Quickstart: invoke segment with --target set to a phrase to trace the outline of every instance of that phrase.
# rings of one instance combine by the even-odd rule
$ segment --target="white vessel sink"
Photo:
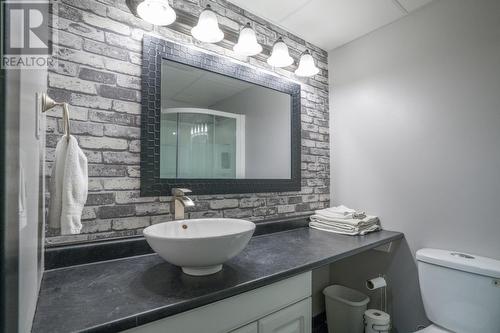
[[[223,263],[240,253],[248,243],[255,230],[255,224],[249,221],[238,219],[214,218],[210,219],[200,219],[169,221],[147,227],[142,231],[151,248],[168,262],[181,267],[184,273],[197,276],[213,274],[221,270]]]

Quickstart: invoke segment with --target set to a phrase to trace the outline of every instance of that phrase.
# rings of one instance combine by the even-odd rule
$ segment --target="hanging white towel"
[[[82,212],[87,198],[88,186],[88,172],[87,159],[85,155],[79,147],[76,139],[71,135],[68,141],[66,137],[61,138],[56,147],[55,160],[53,167],[50,185],[50,191],[51,195],[49,215],[49,226],[53,229],[60,229],[61,235],[70,234],[79,234],[82,228],[81,219]]]

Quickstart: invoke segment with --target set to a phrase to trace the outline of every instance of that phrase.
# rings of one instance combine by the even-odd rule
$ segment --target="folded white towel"
[[[371,224],[373,225],[369,226],[361,228],[356,228],[352,230],[348,230],[327,224],[326,224],[319,222],[311,221],[309,224],[310,227],[316,229],[324,231],[342,234],[355,236],[353,235],[364,235],[370,232],[380,230],[380,225],[376,224]]]
[[[315,211],[315,214],[310,217],[311,221],[309,224],[310,227],[321,230],[342,234],[351,235],[363,235],[369,232],[375,231],[380,229],[378,217],[374,216],[368,216],[364,213],[357,212],[353,209],[351,209],[341,204],[340,206],[332,207]]]
[[[332,207],[319,210],[315,211],[316,214],[326,216],[332,218],[343,218],[347,219],[356,218],[361,219],[365,217],[366,216],[364,212],[357,212],[353,209],[351,209],[343,205],[339,205],[341,206]]]
[[[377,224],[378,220],[373,220],[372,222],[355,226],[350,224],[333,222],[326,222],[321,220],[311,219],[311,222],[319,223],[326,226],[331,226],[331,227],[343,230],[352,231],[359,231],[363,229],[365,229]]]
[[[351,214],[356,212],[355,210],[347,207],[343,205],[338,205],[340,206],[336,206],[327,208],[320,210],[321,211],[333,213],[341,215],[346,215]]]
[[[372,224],[374,223],[378,223],[378,217],[374,216],[367,216],[362,219],[356,219],[338,218],[334,218],[320,214],[315,214],[310,217],[312,221],[316,221],[328,224],[329,223],[336,223],[345,224],[357,227],[364,225]]]
[[[56,147],[55,157],[50,184],[50,191],[51,195],[49,215],[49,226],[54,229],[60,229],[62,235],[67,234],[75,234],[80,233],[82,227],[81,220],[82,211],[87,198],[88,186],[88,172],[87,159],[85,155],[79,147],[76,139],[72,135],[68,141],[65,136],[59,141]]]

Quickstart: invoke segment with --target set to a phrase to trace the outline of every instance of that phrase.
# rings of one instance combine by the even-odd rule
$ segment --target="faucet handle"
[[[183,195],[193,192],[189,189],[183,188],[172,188],[172,195],[175,196],[185,196]]]

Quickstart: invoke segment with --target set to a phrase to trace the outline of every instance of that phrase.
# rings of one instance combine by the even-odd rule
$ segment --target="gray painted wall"
[[[332,200],[379,215],[385,229],[404,231],[412,252],[423,247],[431,247],[463,251],[500,259],[500,223],[498,217],[498,206],[500,202],[500,2],[493,0],[438,0],[394,23],[329,53],[331,95],[332,137]]]
[[[85,241],[141,234],[144,227],[171,219],[169,212],[170,197],[139,197],[140,179],[139,157],[140,153],[140,112],[142,39],[144,34],[150,34],[224,55],[295,80],[294,65],[284,69],[271,69],[265,61],[274,42],[279,36],[283,36],[295,60],[307,48],[311,49],[321,72],[313,78],[300,80],[302,91],[301,101],[302,109],[302,188],[301,192],[273,193],[257,193],[237,195],[195,196],[196,208],[189,212],[189,217],[240,217],[258,221],[266,218],[302,214],[329,205],[329,133],[327,53],[311,44],[252,14],[224,0],[210,1],[188,0],[174,1],[172,5],[178,14],[178,21],[168,27],[155,27],[131,14],[124,0],[62,0],[58,5],[58,19],[53,29],[58,38],[53,53],[59,64],[50,70],[48,78],[49,94],[57,100],[69,102],[72,121],[72,131],[87,156],[89,163],[89,194],[83,217],[83,229],[80,235],[60,236],[56,233],[48,233],[47,242],[51,244]],[[214,45],[197,42],[191,36],[190,31],[207,2],[217,14],[228,39]],[[256,57],[239,59],[232,51],[239,30],[246,22],[251,22],[265,51]],[[47,179],[50,174],[54,156],[54,148],[62,133],[61,112],[51,112],[47,118]]]

